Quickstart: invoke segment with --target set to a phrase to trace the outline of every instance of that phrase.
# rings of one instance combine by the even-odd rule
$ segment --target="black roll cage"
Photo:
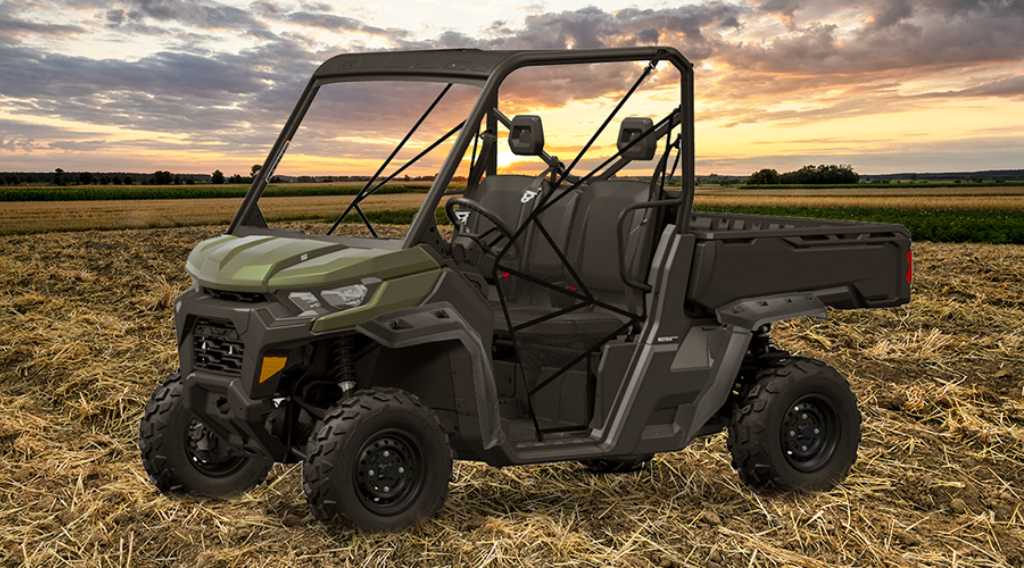
[[[486,118],[486,132],[496,132],[499,116],[494,111],[498,105],[498,89],[510,73],[524,67],[639,61],[667,61],[679,71],[681,78],[681,99],[678,121],[683,130],[679,143],[682,172],[682,188],[675,226],[679,233],[688,229],[695,185],[693,121],[694,114],[693,65],[677,50],[671,47],[634,47],[578,50],[547,50],[491,51],[468,49],[391,52],[339,55],[323,63],[311,77],[244,198],[226,234],[247,234],[269,231],[257,203],[321,86],[337,82],[376,81],[394,80],[468,84],[482,87],[476,103],[466,120],[459,125],[478,125]],[[459,136],[434,180],[401,245],[405,249],[421,243],[437,244],[440,238],[436,229],[435,211],[470,144],[475,144],[479,132],[458,127]],[[496,174],[496,156],[491,156],[486,166],[486,174]],[[349,205],[369,227],[368,221],[357,202]],[[620,164],[609,164],[607,175],[611,175],[627,163],[620,160]],[[392,155],[379,169],[378,176],[394,156]],[[372,192],[365,186],[362,191]]]
[[[662,47],[585,50],[494,52],[469,50],[381,54],[339,56],[321,66],[310,81],[245,198],[227,233],[236,234],[268,230],[256,203],[321,85],[331,82],[399,79],[446,82],[447,84],[327,232],[331,233],[353,208],[376,238],[376,233],[358,203],[456,132],[460,134],[445,160],[402,243],[403,249],[421,244],[444,245],[436,226],[435,212],[468,147],[473,143],[470,180],[482,166],[488,175],[496,174],[496,153],[492,151],[484,164],[477,164],[479,125],[486,120],[484,135],[496,136],[499,121],[508,127],[509,121],[498,109],[498,89],[506,77],[522,67],[616,62],[647,61],[646,67],[568,166],[543,152],[539,157],[549,166],[543,175],[551,175],[552,185],[496,255],[493,274],[501,310],[507,326],[527,396],[525,401],[539,440],[546,434],[567,428],[542,429],[533,408],[533,396],[586,358],[589,369],[590,355],[621,334],[635,332],[646,318],[646,307],[638,314],[597,299],[540,221],[538,216],[589,179],[608,179],[631,161],[622,155],[635,144],[652,135],[658,140],[665,137],[665,147],[651,180],[649,201],[626,207],[618,216],[619,273],[625,285],[649,293],[649,284],[633,280],[626,270],[621,232],[624,219],[633,211],[651,209],[675,209],[675,229],[678,234],[688,231],[695,186],[693,79],[692,65],[675,49]],[[623,324],[585,349],[550,375],[529,386],[525,382],[517,335],[527,328],[568,313],[594,305],[627,318]],[[671,63],[681,74],[681,104],[583,176],[572,176],[572,171],[629,98],[662,60]],[[482,90],[470,115],[380,183],[378,177],[455,82],[479,85],[484,78]],[[569,288],[554,285],[501,262],[515,242],[532,223],[557,255],[576,286]],[[514,325],[499,271],[526,280],[569,297],[575,301],[568,306]],[[665,181],[672,178],[678,165],[682,165],[682,187],[678,197],[665,200]],[[456,54],[469,63],[463,68],[456,64],[446,68],[444,59],[434,53]],[[414,62],[417,54],[424,56],[419,66],[384,72],[386,68]],[[369,69],[362,57],[381,62],[380,69]],[[665,175],[673,149],[676,153],[670,174]],[[672,141],[674,127],[681,126],[679,135]]]

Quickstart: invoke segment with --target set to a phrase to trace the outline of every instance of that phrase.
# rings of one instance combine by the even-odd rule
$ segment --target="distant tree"
[[[184,183],[187,185],[194,185],[194,180],[191,178],[187,178]]]
[[[111,180],[114,185],[120,185],[122,184],[122,180],[121,176],[115,175],[114,175]]]
[[[255,178],[256,176],[262,168],[262,165],[258,164],[255,164],[251,166],[250,173],[250,177],[251,177]]]
[[[245,183],[245,178],[238,174],[234,174],[229,178],[228,182],[232,184],[240,184]]]
[[[65,184],[64,174],[64,170],[60,168],[55,168],[52,178],[52,182],[54,185],[61,186]]]
[[[223,173],[218,169],[212,173],[211,178],[211,184],[223,184],[225,181],[225,177]]]
[[[172,183],[173,179],[173,175],[168,171],[158,170],[152,174],[150,180],[152,184],[157,185],[167,185]]]
[[[127,175],[126,174],[123,178],[123,185],[132,185],[134,184],[134,180],[131,176]]]
[[[755,172],[749,177],[747,183],[761,185],[776,184],[780,184],[780,176],[776,169],[769,169],[762,169]]]
[[[779,176],[781,184],[833,184],[858,183],[860,177],[850,165],[823,165],[808,165],[794,171],[784,173]]]
[[[78,184],[85,185],[89,185],[94,183],[95,179],[92,173],[86,171],[78,173]]]

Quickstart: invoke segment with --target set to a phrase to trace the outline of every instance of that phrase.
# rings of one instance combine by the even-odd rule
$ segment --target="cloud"
[[[736,67],[768,72],[791,73],[869,73],[896,69],[937,68],[1018,60],[1024,57],[1024,43],[1020,39],[1024,23],[1024,0],[893,0],[888,2],[874,1],[862,25],[846,32],[835,22],[814,21],[763,42],[720,45],[722,58]],[[786,14],[798,13],[812,3],[785,2]]]
[[[211,0],[188,1],[184,0],[124,0],[120,3],[125,7],[128,18],[135,20],[150,19],[160,22],[172,22],[190,25],[203,29],[234,30],[262,29],[264,25],[248,11]]]
[[[308,27],[320,28],[338,33],[347,32],[359,32],[396,37],[402,37],[409,34],[405,30],[387,29],[368,25],[354,18],[339,16],[333,14],[322,12],[299,11],[290,13],[285,16],[288,21]]]
[[[0,109],[25,121],[0,125],[0,153],[44,148],[83,156],[115,147],[170,150],[186,142],[196,148],[216,148],[220,153],[258,159],[289,112],[313,68],[333,54],[383,45],[396,49],[477,48],[490,49],[543,49],[611,47],[661,44],[676,46],[698,67],[699,119],[724,125],[756,122],[799,123],[925,106],[940,97],[1023,97],[1024,83],[1019,72],[1024,61],[1024,0],[870,0],[857,6],[838,0],[775,0],[713,1],[662,8],[552,10],[540,4],[527,12],[520,25],[499,19],[474,31],[461,25],[432,35],[388,28],[385,24],[334,13],[330,2],[256,0],[246,6],[225,0],[26,0],[16,15],[0,0]],[[609,107],[639,74],[641,65],[621,64],[600,67],[531,69],[529,80],[508,83],[502,95],[519,98],[515,112],[595,99]],[[383,93],[357,92],[335,113],[358,135],[409,124],[408,116],[381,114],[380,108],[406,109],[413,115],[424,105],[424,91],[396,89]],[[118,127],[154,138],[115,145],[102,136],[27,129],[34,116]],[[87,56],[75,49],[76,35],[89,34],[90,43],[123,42],[137,46],[158,45],[159,49],[131,58],[114,53],[107,59]],[[679,79],[663,65],[646,87],[667,87]],[[919,79],[930,91],[918,96],[901,96],[902,86]],[[76,15],[57,24],[41,24],[46,12]],[[367,142],[357,149],[349,142],[347,151],[377,155],[381,149]],[[438,116],[453,124],[461,113],[442,109]],[[337,122],[325,120],[307,126],[323,131]],[[962,85],[964,77],[976,77],[975,84],[951,89],[945,85]],[[441,131],[448,123],[426,126],[424,133]],[[327,155],[334,149],[328,144],[315,150]],[[799,101],[799,105],[776,105],[783,101]]]
[[[939,92],[930,92],[919,95],[920,97],[929,98],[952,97],[1024,97],[1024,75],[1019,75],[982,83],[976,86],[964,89]]]

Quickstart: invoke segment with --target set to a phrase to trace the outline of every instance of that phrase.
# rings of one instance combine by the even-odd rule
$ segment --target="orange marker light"
[[[259,377],[259,383],[263,383],[284,368],[287,362],[287,356],[277,356],[269,355],[263,357]]]

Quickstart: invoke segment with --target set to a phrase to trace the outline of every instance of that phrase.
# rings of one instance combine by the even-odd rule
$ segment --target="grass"
[[[249,184],[198,184],[194,185],[130,186],[101,186],[97,185],[77,186],[25,186],[0,188],[0,202],[35,201],[85,201],[108,200],[144,200],[240,198],[249,190]],[[340,182],[336,183],[320,183],[270,184],[264,192],[264,196],[316,196],[355,195],[363,186],[364,182]],[[429,190],[429,182],[392,182],[377,191],[381,194],[420,192]]]
[[[917,244],[914,302],[897,309],[837,312],[826,322],[803,320],[776,327],[776,338],[785,348],[827,361],[849,377],[864,416],[864,438],[858,461],[846,483],[829,492],[806,495],[758,495],[744,488],[731,470],[722,434],[698,442],[686,450],[658,455],[650,469],[629,475],[591,476],[573,463],[499,469],[460,461],[442,515],[413,530],[387,535],[360,535],[344,525],[322,525],[308,516],[298,466],[276,466],[267,483],[239,498],[224,502],[162,496],[148,483],[136,447],[138,421],[151,390],[176,364],[172,319],[173,298],[189,284],[182,263],[196,241],[219,233],[221,225],[171,229],[100,231],[0,237],[0,524],[0,565],[53,566],[338,566],[837,566],[936,566],[987,567],[1024,565],[1024,286],[1024,246]]]

